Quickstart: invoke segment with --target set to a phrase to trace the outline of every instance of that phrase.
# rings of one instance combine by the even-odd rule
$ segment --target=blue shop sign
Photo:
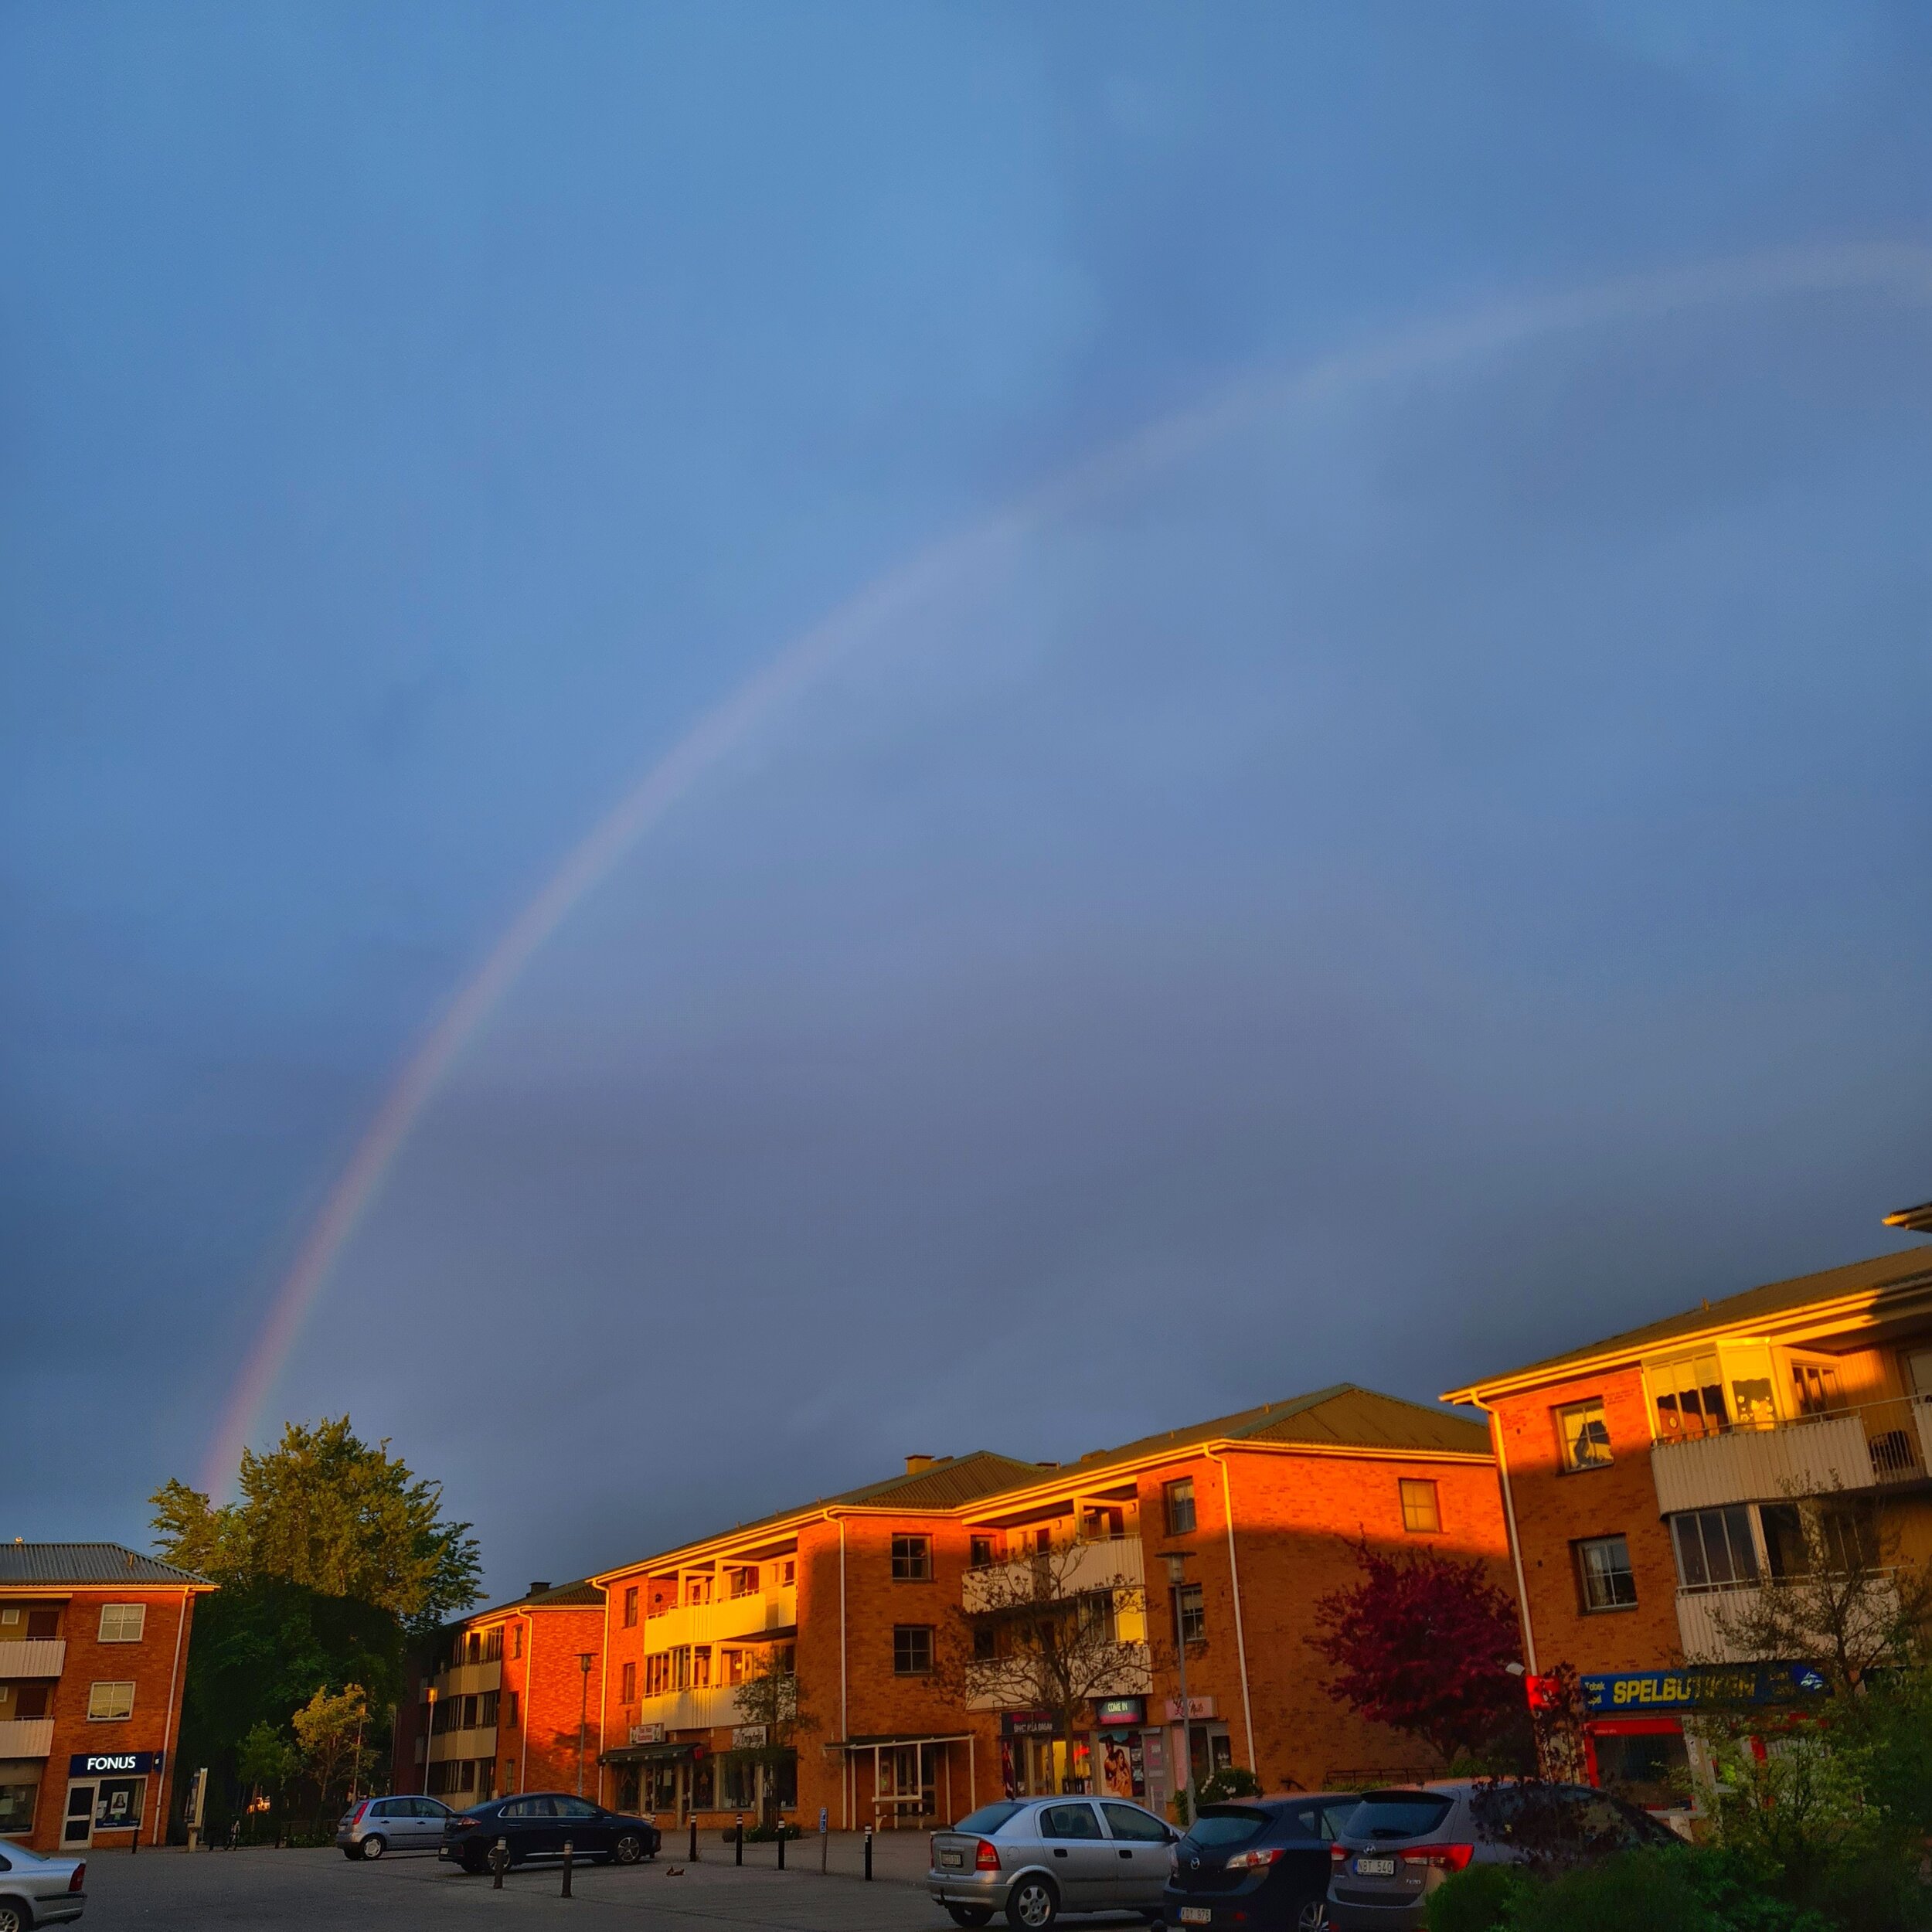
[[[1828,1693],[1827,1681],[1816,1668],[1804,1663],[1728,1666],[1695,1665],[1665,1671],[1584,1675],[1579,1680],[1585,1707],[1594,1714],[1623,1714],[1650,1710],[1679,1710],[1743,1703],[1773,1703],[1801,1701]]]
[[[139,1752],[78,1753],[70,1756],[70,1778],[135,1776],[158,1774],[162,1768],[164,1753],[158,1752]]]

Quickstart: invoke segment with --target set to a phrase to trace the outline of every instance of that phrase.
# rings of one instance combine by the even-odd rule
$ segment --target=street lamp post
[[[430,1771],[430,1759],[434,1734],[434,1718],[437,1692],[432,1683],[427,1689],[424,1740],[424,1768],[423,1782],[423,1793],[428,1795]]]
[[[581,1677],[581,1691],[579,1743],[577,1757],[577,1795],[580,1798],[583,1794],[584,1775],[584,1759],[587,1727],[587,1696],[588,1679],[594,1659],[593,1653],[579,1653],[578,1658]]]
[[[1190,1550],[1172,1550],[1158,1553],[1165,1563],[1172,1594],[1175,1631],[1182,1759],[1182,1789],[1185,1797],[1185,1823],[1191,1825],[1198,1807],[1195,1792],[1191,1742],[1191,1705],[1188,1692],[1185,1662],[1186,1642],[1184,1609],[1181,1594],[1185,1582],[1185,1564],[1194,1553]]]

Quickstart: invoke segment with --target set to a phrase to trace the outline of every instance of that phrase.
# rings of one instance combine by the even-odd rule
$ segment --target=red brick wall
[[[507,1631],[502,1680],[505,1694],[513,1687],[519,1696],[520,1726],[513,1732],[502,1724],[504,1699],[500,1702],[498,1747],[500,1781],[503,1760],[515,1760],[519,1788],[573,1792],[577,1788],[580,1709],[587,1684],[577,1658],[587,1651],[594,1659],[588,1679],[587,1724],[583,1753],[585,1794],[596,1799],[599,1794],[600,1719],[603,1709],[604,1611],[600,1606],[539,1609],[514,1619],[526,1629],[524,1657],[513,1660]]]
[[[154,1842],[158,1824],[164,1839],[173,1783],[181,1696],[192,1618],[192,1595],[178,1590],[117,1587],[74,1587],[61,1609],[59,1634],[67,1643],[63,1671],[53,1689],[47,1713],[55,1719],[52,1748],[43,1772],[29,1844],[38,1851],[57,1852],[64,1814],[70,1757],[82,1753],[168,1752],[163,1777],[148,1778],[141,1830],[143,1845]],[[87,1716],[90,1687],[95,1681],[131,1681],[135,1685],[132,1716],[128,1720],[90,1721]],[[139,1603],[147,1607],[142,1639],[138,1643],[100,1643],[98,1635],[101,1606]],[[108,1846],[128,1845],[126,1832],[99,1833],[96,1842]]]
[[[1651,1437],[1640,1370],[1630,1367],[1555,1384],[1498,1402],[1496,1413],[1508,1466],[1538,1665],[1546,1673],[1563,1662],[1583,1671],[1651,1669],[1680,1660],[1681,1648],[1675,1607],[1675,1570],[1667,1532],[1661,1519],[1651,1468]],[[1582,1610],[1572,1546],[1578,1539],[1616,1533],[1627,1538],[1638,1601],[1633,1610],[1587,1614]],[[1607,1466],[1574,1473],[1562,1472],[1555,1409],[1597,1396],[1604,1400],[1612,1459]]]

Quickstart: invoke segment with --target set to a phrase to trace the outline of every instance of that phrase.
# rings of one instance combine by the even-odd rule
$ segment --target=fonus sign
[[[78,1754],[70,1757],[70,1778],[125,1776],[159,1774],[165,1754],[160,1752],[125,1752]]]

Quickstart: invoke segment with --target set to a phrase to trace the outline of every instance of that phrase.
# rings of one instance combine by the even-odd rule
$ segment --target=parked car
[[[1328,1923],[1338,1932],[1408,1932],[1426,1923],[1427,1896],[1450,1876],[1475,1862],[1529,1862],[1543,1857],[1572,1863],[1638,1845],[1678,1843],[1676,1835],[1638,1807],[1591,1787],[1482,1779],[1366,1792],[1345,1821],[1333,1850]]]
[[[567,1840],[574,1855],[631,1864],[656,1856],[662,1840],[657,1828],[648,1820],[611,1811],[580,1798],[559,1793],[522,1793],[471,1807],[451,1818],[444,1827],[438,1857],[454,1861],[472,1874],[487,1870],[488,1854],[499,1838],[504,1840],[512,1865],[535,1859],[560,1858]]]
[[[395,1796],[361,1801],[340,1819],[335,1836],[336,1845],[351,1859],[376,1859],[390,1850],[436,1850],[440,1845],[445,1825],[454,1814],[450,1806],[427,1796]]]
[[[1061,1913],[1138,1910],[1151,1923],[1161,1919],[1170,1849],[1179,1835],[1155,1814],[1128,1801],[1109,1798],[1068,1797],[1041,1800],[1002,1801],[984,1806],[932,1837],[929,1892],[959,1926],[982,1927],[1002,1910],[1011,1924],[1031,1932],[1050,1925]]]
[[[85,1908],[85,1861],[65,1858],[49,1858],[9,1842],[0,1843],[0,1932],[28,1932],[28,1929],[78,1919]]]
[[[1162,1903],[1168,1925],[1177,1927],[1243,1925],[1260,1932],[1315,1932],[1322,1925],[1331,1873],[1331,1846],[1359,1802],[1359,1794],[1308,1794],[1204,1805],[1174,1850]]]

